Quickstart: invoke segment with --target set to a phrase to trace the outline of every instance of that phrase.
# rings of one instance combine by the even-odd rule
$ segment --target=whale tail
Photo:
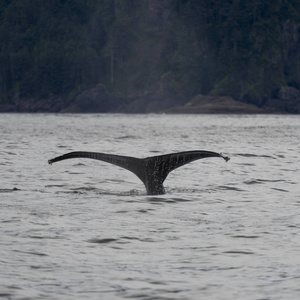
[[[119,166],[133,172],[145,185],[148,195],[157,195],[164,194],[165,191],[163,185],[164,180],[165,180],[170,172],[179,167],[196,160],[209,157],[222,157],[226,162],[230,159],[228,156],[214,152],[208,151],[189,151],[169,154],[150,157],[142,159],[132,157],[109,154],[94,152],[84,152],[79,151],[68,153],[49,160],[48,163],[51,164],[62,160],[74,158],[87,158],[99,160]]]

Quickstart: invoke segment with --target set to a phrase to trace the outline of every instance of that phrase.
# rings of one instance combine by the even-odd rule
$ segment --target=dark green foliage
[[[178,13],[185,16],[186,23],[191,31],[195,31],[198,45],[204,45],[202,53],[208,57],[212,57],[208,61],[210,70],[214,70],[213,75],[213,92],[217,94],[230,95],[237,99],[267,98],[271,96],[272,90],[282,85],[289,85],[292,77],[295,81],[294,84],[300,87],[299,77],[295,79],[295,75],[300,72],[299,59],[300,48],[298,28],[300,19],[300,12],[299,1],[283,1],[279,0],[273,1],[256,0],[252,1],[242,0],[184,0],[178,2]]]
[[[18,92],[21,96],[40,97],[47,97],[51,95],[66,95],[75,89],[80,90],[96,84],[101,76],[101,68],[98,68],[100,61],[95,49],[95,43],[89,30],[90,17],[93,12],[93,1],[84,1],[76,0],[68,1],[58,0],[48,1],[15,0],[1,3],[1,63],[2,75],[0,84],[1,98],[6,99]],[[99,41],[100,44],[105,44],[105,41]]]
[[[261,105],[281,86],[291,86],[300,89],[300,40],[299,35],[300,9],[298,0],[278,0],[272,1],[252,0],[115,0],[0,0],[0,101],[9,101],[15,96],[31,98],[71,97],[77,93],[92,88],[101,82],[109,92],[120,92],[127,95],[165,85],[189,97],[198,93],[214,93],[218,95],[230,95],[237,99]]]

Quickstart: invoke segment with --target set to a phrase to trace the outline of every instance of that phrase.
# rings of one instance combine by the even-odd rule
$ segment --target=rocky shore
[[[125,97],[118,93],[108,93],[103,85],[99,84],[95,88],[79,93],[71,98],[67,99],[54,97],[50,97],[46,99],[22,98],[17,95],[9,102],[5,103],[0,103],[0,112],[35,113],[137,113],[156,113],[179,114],[257,114],[280,113],[285,113],[300,114],[300,91],[291,87],[282,87],[272,99],[268,99],[259,107],[253,104],[237,101],[232,98],[227,96],[199,95],[194,96],[190,101],[178,93],[163,91],[159,89]]]
[[[219,97],[211,96],[197,95],[189,102],[184,105],[172,107],[164,111],[165,113],[178,114],[213,114],[254,114],[271,113],[276,111],[260,108],[252,104],[248,104],[237,101],[230,97]]]

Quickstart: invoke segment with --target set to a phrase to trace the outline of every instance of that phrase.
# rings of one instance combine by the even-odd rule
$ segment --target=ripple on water
[[[276,157],[268,155],[261,154],[245,153],[237,153],[232,155],[235,157],[245,157],[249,158],[253,157],[260,158],[267,158],[276,159]]]
[[[151,238],[147,237],[139,238],[141,237],[126,236],[122,236],[118,238],[94,238],[87,240],[88,243],[103,244],[108,244],[112,243],[121,244],[127,244],[131,243],[131,241],[149,242],[158,242],[158,240]]]
[[[1,189],[0,187],[0,193],[9,193],[19,191],[21,190],[15,187],[10,189],[8,188],[3,188]]]

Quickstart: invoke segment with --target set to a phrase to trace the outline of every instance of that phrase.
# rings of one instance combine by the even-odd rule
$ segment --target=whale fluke
[[[164,194],[165,191],[163,185],[164,181],[170,172],[179,167],[196,160],[209,157],[222,157],[226,162],[230,159],[229,156],[215,152],[198,150],[200,151],[189,151],[149,157],[142,159],[133,157],[93,152],[83,152],[81,151],[71,152],[55,158],[48,160],[49,164],[67,159],[76,158],[86,158],[99,160],[119,166],[133,172],[145,185],[148,195],[159,195]]]

